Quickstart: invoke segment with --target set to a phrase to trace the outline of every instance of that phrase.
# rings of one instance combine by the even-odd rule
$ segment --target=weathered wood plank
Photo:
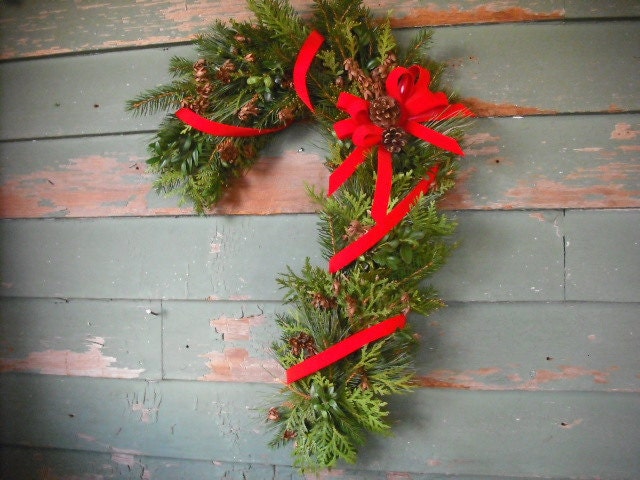
[[[568,300],[605,301],[637,301],[640,297],[640,209],[628,210],[600,211],[568,211],[565,220],[566,252],[566,268],[567,272],[566,295]]]
[[[562,300],[564,282],[561,226],[562,220],[561,212],[550,210],[542,212],[460,212],[455,215],[459,223],[456,237],[462,243],[443,268],[433,276],[430,282],[435,286],[445,300],[490,301]]]
[[[601,1],[565,0],[563,3],[566,18],[607,18],[636,17],[640,16],[640,3],[634,0],[618,0],[602,2]]]
[[[640,30],[635,22],[622,22],[472,26],[438,30],[433,51],[434,58],[450,63],[448,82],[480,116],[504,116],[577,112],[616,112],[640,110],[640,66],[635,59],[635,45],[640,44]],[[167,64],[172,55],[195,56],[190,46],[171,47],[0,63],[0,103],[3,107],[0,113],[0,140],[24,139],[76,135],[101,134],[155,130],[161,116],[137,118],[124,111],[125,102],[143,90],[168,82]],[[416,32],[409,30],[399,32],[401,41],[406,41]]]
[[[250,464],[196,460],[185,460],[168,457],[148,457],[126,452],[101,453],[75,450],[57,450],[44,448],[0,447],[0,478],[8,480],[13,479],[27,480],[60,479],[104,480],[113,479],[173,480],[182,479],[271,480],[291,480],[304,478],[294,473],[292,467],[270,465]]]
[[[440,204],[445,209],[640,208],[640,134],[640,115],[583,115],[577,116],[478,119],[467,138],[466,157],[462,159],[457,187]],[[193,214],[189,205],[180,206],[176,197],[168,198],[153,191],[153,175],[145,173],[146,135],[129,135],[0,143],[0,216],[4,218],[136,216]],[[223,200],[211,213],[222,214],[251,214],[312,213],[318,208],[306,194],[306,185],[326,190],[329,175],[323,164],[322,138],[306,126],[300,125],[280,134],[255,167],[232,187]]]
[[[449,477],[438,474],[392,471],[371,471],[357,470],[352,467],[335,469],[329,472],[320,472],[316,475],[303,475],[290,466],[250,464],[237,462],[231,463],[144,456],[120,453],[105,453],[65,450],[55,450],[44,448],[0,447],[0,479],[40,480],[44,478],[82,479],[93,480],[97,474],[100,479],[133,478],[160,480],[199,479],[248,480],[410,480],[442,480]],[[496,480],[539,480],[537,476],[518,477],[492,476]],[[487,476],[467,475],[456,475],[455,480],[487,480]]]
[[[174,43],[188,41],[196,34],[202,32],[216,19],[250,19],[245,0],[228,1],[223,4],[214,0],[204,0],[194,3],[167,0],[150,2],[111,2],[107,4],[94,0],[78,4],[65,0],[57,2],[54,8],[48,8],[37,2],[4,2],[0,7],[0,23],[3,27],[0,31],[0,58],[5,59],[138,46],[162,43]],[[603,2],[578,0],[565,1],[555,0],[513,0],[479,3],[472,0],[462,0],[453,4],[444,0],[431,1],[427,4],[421,0],[370,1],[365,2],[377,17],[384,17],[391,10],[394,27],[402,27],[557,20],[585,18],[620,18],[640,16],[640,8],[635,0],[620,0]],[[309,13],[311,0],[293,0],[292,4],[304,17]]]
[[[464,96],[464,101],[478,114],[485,116],[500,116],[588,112],[604,112],[637,111],[640,100],[640,66],[635,57],[637,52],[636,45],[640,44],[640,32],[637,22],[618,22],[518,24],[460,27],[438,30],[432,52],[435,58],[448,63],[450,67],[447,72],[448,84]]]
[[[0,222],[2,267],[3,273],[1,296],[23,297],[204,299],[265,301],[282,299],[274,278],[289,265],[297,271],[308,256],[314,264],[322,264],[316,236],[316,215],[285,215],[269,217],[207,217],[91,219],[87,220],[44,219],[34,220],[7,220]],[[462,243],[445,268],[433,277],[433,282],[446,300],[514,301],[523,300],[561,300],[563,295],[563,247],[558,225],[559,212],[460,212],[456,214],[459,224],[458,238]]]
[[[161,318],[153,313],[160,313],[160,301],[98,301],[51,299],[21,299],[5,298],[0,300],[0,372],[26,372],[52,375],[160,379],[162,374],[161,355]]]
[[[416,364],[423,386],[479,390],[610,391],[640,392],[640,359],[637,354],[640,350],[637,332],[639,303],[537,303],[455,303],[425,319],[418,317],[411,320],[422,340]]]
[[[252,18],[244,0],[184,2],[176,0],[132,2],[121,1],[105,4],[96,0],[84,1],[80,4],[68,0],[64,0],[48,7],[34,1],[20,2],[4,2],[0,7],[1,43],[0,55],[1,59],[45,55],[188,41],[195,35],[204,31],[216,19],[225,20],[229,19],[246,20]],[[376,16],[385,17],[391,9],[395,26],[414,26],[547,20],[565,19],[563,2],[556,0],[509,0],[501,2],[484,2],[480,4],[471,0],[463,0],[454,6],[443,0],[436,0],[426,5],[419,0],[386,0],[380,1],[364,0]],[[311,0],[292,0],[291,4],[304,16],[308,16],[312,4]],[[633,6],[623,6],[617,9],[617,15],[633,14]],[[617,0],[616,5],[624,3]],[[583,13],[589,15],[589,9]]]
[[[637,322],[638,304],[504,303],[475,303],[455,303],[426,318],[412,314],[411,325],[421,339],[416,365],[418,378],[423,386],[473,390],[601,391],[640,392],[640,361],[637,356],[640,346],[640,339],[632,334]],[[284,381],[284,373],[270,353],[270,345],[281,336],[275,324],[276,313],[285,313],[288,307],[272,302],[258,304],[247,302],[184,302],[168,301],[163,303],[164,333],[163,350],[165,379],[236,382],[280,383]]]
[[[395,425],[393,437],[371,439],[356,468],[368,471],[389,471],[460,475],[631,478],[640,468],[637,446],[640,442],[639,395],[618,393],[544,392],[476,392],[435,389],[424,389],[414,395],[392,399],[391,404]],[[3,428],[0,435],[2,444],[82,450],[139,457],[151,456],[282,465],[290,465],[287,450],[271,451],[265,446],[268,436],[261,408],[267,405],[274,388],[256,384],[246,385],[178,381],[150,383],[134,380],[65,378],[50,376],[8,375],[0,376]],[[145,417],[131,407],[133,397],[144,398],[149,415]],[[569,454],[574,461],[565,461]]]

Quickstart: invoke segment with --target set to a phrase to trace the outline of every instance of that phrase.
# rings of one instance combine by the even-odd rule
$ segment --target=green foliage
[[[333,133],[333,123],[346,117],[335,105],[340,92],[364,93],[366,80],[386,73],[396,65],[422,65],[432,72],[431,90],[438,90],[444,66],[426,56],[432,33],[421,31],[407,48],[399,49],[389,22],[376,22],[359,0],[315,0],[311,21],[304,23],[286,0],[247,0],[257,20],[255,24],[233,21],[216,23],[194,43],[198,55],[207,65],[176,56],[169,61],[173,83],[152,89],[129,101],[128,108],[139,115],[177,109],[182,104],[194,106],[207,118],[233,125],[268,129],[312,116],[291,87],[293,65],[298,51],[312,28],[321,32],[326,39],[306,78],[315,108],[314,119],[323,127],[328,141],[327,168],[334,171],[355,148],[350,140],[338,140]],[[457,167],[455,155],[413,137],[393,157],[393,182],[389,208],[394,208],[435,165],[439,166],[435,187],[417,200],[407,216],[377,244],[335,275],[307,260],[299,273],[289,269],[278,278],[288,310],[276,318],[282,337],[272,345],[274,357],[286,369],[360,331],[399,314],[412,311],[426,316],[444,305],[426,280],[442,266],[456,245],[450,239],[456,224],[437,210],[437,201],[453,186]],[[290,446],[296,467],[308,472],[335,466],[339,461],[354,462],[369,433],[388,434],[391,425],[387,405],[390,396],[410,392],[415,387],[413,361],[417,341],[409,325],[284,388],[268,415],[273,433],[272,447]],[[182,196],[201,214],[219,201],[232,181],[252,166],[271,136],[258,136],[233,139],[203,134],[182,123],[170,112],[149,144],[149,168],[158,174],[157,189]],[[356,171],[330,198],[323,191],[308,191],[319,207],[318,238],[325,261],[373,227],[372,200],[376,183],[377,155],[374,147]],[[459,119],[430,122],[428,127],[461,141],[465,124]],[[212,95],[202,94],[210,87]]]

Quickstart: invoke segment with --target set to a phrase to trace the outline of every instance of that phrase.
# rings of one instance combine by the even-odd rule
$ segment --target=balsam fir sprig
[[[282,333],[272,352],[287,372],[286,382],[265,416],[273,432],[272,447],[291,445],[295,465],[304,471],[331,468],[341,460],[354,462],[369,433],[390,433],[388,397],[415,389],[413,365],[417,340],[406,320],[410,310],[426,316],[444,305],[425,279],[443,265],[454,246],[449,239],[456,225],[437,209],[437,200],[453,186],[465,120],[471,113],[463,105],[454,103],[438,88],[443,66],[424,56],[432,34],[423,30],[405,49],[398,46],[388,21],[375,21],[361,2],[350,0],[315,0],[311,18],[303,21],[285,0],[248,0],[256,22],[215,23],[210,32],[195,40],[199,60],[171,59],[171,70],[177,78],[172,84],[149,91],[128,103],[130,108],[141,113],[180,108],[176,113],[168,115],[150,146],[150,167],[159,174],[157,188],[179,192],[201,213],[216,203],[231,180],[250,168],[274,133],[299,120],[316,120],[328,142],[326,165],[331,173],[328,192],[309,190],[319,207],[318,235],[322,253],[330,268],[306,263],[299,274],[290,269],[278,279],[288,309],[276,318]]]

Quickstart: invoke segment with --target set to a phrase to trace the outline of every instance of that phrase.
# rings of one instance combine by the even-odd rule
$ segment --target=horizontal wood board
[[[437,31],[432,52],[433,58],[449,63],[447,85],[453,90],[461,93],[465,102],[480,116],[502,116],[588,112],[631,112],[640,110],[640,65],[636,58],[636,45],[640,44],[640,33],[635,22],[621,21],[612,23],[568,23],[474,26],[449,28]],[[168,82],[167,66],[171,55],[195,57],[191,46],[139,50],[0,63],[0,76],[3,87],[0,91],[0,139],[9,140],[78,135],[91,135],[154,130],[162,116],[136,117],[124,111],[125,102],[144,90]],[[399,37],[404,43],[414,35],[415,31],[399,32]]]
[[[449,210],[596,208],[640,208],[640,114],[617,115],[535,116],[520,118],[482,118],[475,121],[466,138],[466,156],[461,159],[457,185],[441,202],[441,208]],[[153,188],[154,175],[145,172],[146,148],[150,135],[137,134],[78,138],[46,139],[0,143],[0,217],[7,218],[189,215],[194,213],[190,205],[181,205],[179,199],[156,192]],[[299,125],[277,136],[254,167],[229,190],[222,202],[210,212],[216,214],[248,214],[313,213],[319,208],[307,195],[307,186],[327,190],[328,172],[323,163],[326,153],[323,137],[309,125]]]
[[[171,54],[194,56],[189,41],[214,18],[247,18],[244,1],[218,1],[56,2],[55,10],[35,0],[0,2],[0,191],[0,383],[0,478],[68,479],[123,478],[299,478],[286,451],[269,452],[263,417],[283,373],[270,356],[269,345],[278,335],[274,315],[286,310],[273,278],[289,264],[296,270],[308,254],[319,264],[313,206],[304,195],[304,183],[325,187],[324,142],[306,125],[279,134],[251,174],[239,181],[211,216],[199,218],[175,199],[158,197],[144,168],[145,146],[162,115],[139,119],[124,112],[125,99],[168,79],[166,68]],[[640,476],[639,399],[640,383],[638,222],[640,75],[637,1],[529,0],[492,2],[392,1],[395,27],[437,25],[433,55],[448,65],[447,81],[479,115],[468,137],[457,187],[440,205],[459,220],[459,247],[443,270],[430,279],[450,305],[425,319],[413,314],[410,321],[422,341],[417,358],[418,394],[391,400],[395,437],[369,441],[358,464],[322,473],[319,478],[407,480],[568,479],[635,479]],[[367,2],[382,17],[392,2]],[[403,43],[416,33],[411,27],[396,30]],[[292,2],[306,15],[310,0]]]
[[[0,373],[17,372],[35,374],[111,378],[279,384],[284,380],[284,373],[274,360],[269,347],[281,336],[275,324],[276,315],[287,313],[288,307],[279,302],[127,301],[36,299],[5,298],[0,301],[1,315]],[[409,321],[422,342],[415,361],[418,379],[422,387],[470,390],[582,391],[640,392],[640,361],[636,354],[640,347],[637,333],[638,303],[604,303],[588,304],[581,302],[456,303],[426,318],[413,314]]]
[[[188,42],[195,34],[205,31],[209,24],[217,19],[225,21],[230,18],[241,20],[251,19],[251,15],[243,0],[234,0],[221,3],[215,0],[207,0],[182,2],[177,0],[128,2],[120,1],[105,4],[97,0],[84,1],[80,4],[67,0],[56,2],[55,8],[47,7],[39,2],[33,0],[18,2],[8,1],[0,5],[0,20],[2,27],[0,58],[12,58],[141,46],[160,43]],[[393,10],[393,22],[396,27],[532,21],[563,20],[586,18],[639,16],[640,8],[634,0],[620,0],[604,2],[586,2],[578,0],[509,0],[501,2],[479,2],[464,0],[452,4],[443,0],[432,1],[427,4],[418,0],[386,1],[368,1],[364,2],[378,18],[386,16],[389,10]],[[307,15],[312,4],[311,0],[292,0],[292,4],[303,16]]]
[[[444,480],[452,478],[445,474],[437,474],[400,471],[369,471],[357,470],[353,467],[336,469],[316,475],[299,473],[290,466],[248,463],[195,460],[186,460],[163,457],[153,457],[120,452],[104,453],[82,451],[54,450],[45,448],[17,447],[0,447],[0,479],[7,480],[12,479],[16,476],[23,480],[41,480],[44,474],[54,478],[92,478],[96,471],[100,471],[100,478],[106,480],[122,478],[150,478],[156,480],[202,479],[206,478],[230,480],[363,480]],[[455,480],[488,480],[484,475],[456,475]],[[540,477],[510,477],[500,476],[498,480],[534,480]]]
[[[196,299],[229,300],[279,300],[282,295],[274,279],[289,266],[297,271],[309,256],[313,264],[322,265],[316,234],[317,217],[313,215],[283,215],[277,216],[168,217],[88,219],[79,221],[62,219],[7,220],[0,222],[2,285],[0,295],[14,297]],[[444,269],[431,278],[434,285],[448,301],[562,300],[564,293],[564,263],[561,227],[562,211],[531,212],[462,212],[454,213],[459,225],[456,238],[461,244]],[[620,289],[630,288],[620,283]]]
[[[615,393],[583,395],[579,392],[483,392],[431,389],[394,399],[391,405],[395,436],[371,439],[356,467],[363,470],[473,475],[630,478],[640,467],[637,447],[640,443],[639,417],[640,395]],[[59,448],[107,453],[124,453],[136,456],[154,456],[216,461],[288,465],[290,460],[287,450],[271,451],[266,445],[269,436],[264,414],[275,387],[263,385],[171,381],[151,382],[129,380],[17,375],[9,374],[0,377],[3,428],[0,434],[0,443],[38,447],[55,445]],[[572,451],[573,461],[566,461],[566,451]]]

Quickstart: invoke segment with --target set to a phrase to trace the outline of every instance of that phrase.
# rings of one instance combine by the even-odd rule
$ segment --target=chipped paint
[[[629,189],[626,184],[618,183],[571,186],[542,176],[533,182],[529,180],[519,180],[517,186],[505,191],[503,208],[524,208],[535,204],[537,208],[631,208],[640,207],[640,189]]]
[[[210,325],[214,328],[216,332],[222,335],[223,340],[228,341],[241,340],[246,341],[250,340],[250,332],[253,327],[264,324],[265,319],[265,315],[254,315],[240,318],[236,318],[224,316],[211,320]]]
[[[432,26],[441,25],[453,25],[477,23],[496,23],[553,20],[559,20],[565,17],[564,8],[547,12],[537,12],[531,9],[514,6],[505,6],[505,2],[492,2],[467,9],[460,8],[457,4],[445,9],[440,9],[432,4],[427,7],[420,6],[419,2],[412,6],[405,6],[401,12],[397,12],[391,22],[394,27]]]
[[[553,382],[577,379],[583,377],[591,377],[595,383],[604,384],[609,383],[610,374],[618,368],[612,367],[606,371],[602,371],[573,366],[559,366],[557,370],[537,370],[534,377],[530,380],[519,386],[518,388],[526,390],[535,390],[539,389],[541,385]]]
[[[613,131],[611,132],[610,139],[615,140],[630,140],[635,139],[640,132],[640,130],[633,130],[631,125],[627,123],[617,123]]]
[[[198,378],[198,380],[205,381],[222,381],[245,382],[276,383],[280,383],[284,381],[284,370],[275,359],[265,359],[252,357],[245,348],[225,348],[223,352],[218,352],[214,351],[199,356],[207,359],[206,365],[210,372]]]
[[[130,158],[123,160],[126,155],[116,154],[112,156],[92,155],[69,159],[68,163],[30,173],[17,175],[4,175],[0,196],[0,215],[4,218],[26,218],[56,216],[89,217],[98,216],[113,216],[154,214],[174,214],[191,212],[186,208],[157,209],[151,213],[146,199],[155,193],[152,186],[152,176],[145,173],[143,168],[136,169],[130,167],[135,160]]]
[[[182,2],[166,0],[146,0],[116,4],[95,4],[89,9],[80,2],[67,2],[59,8],[43,10],[37,7],[16,9],[4,9],[1,20],[6,31],[0,54],[1,59],[62,54],[73,52],[183,42],[193,39],[196,34],[201,33],[214,21],[232,18],[237,21],[248,20],[254,18],[244,0],[232,0],[221,3],[215,0],[203,0],[196,2]],[[383,18],[393,8],[392,26],[399,27],[464,24],[559,20],[565,17],[564,9],[544,11],[524,7],[514,0],[486,2],[480,5],[471,3],[469,8],[456,4],[443,8],[419,0],[383,1],[371,1],[364,1],[377,17]],[[291,0],[291,4],[303,18],[309,15],[312,5],[311,0]],[[92,21],[99,18],[100,22]]]
[[[561,422],[561,428],[566,429],[571,429],[583,423],[583,419],[581,418],[579,418],[569,423],[565,422]]]
[[[106,340],[101,337],[89,337],[87,341],[87,350],[83,352],[74,352],[70,350],[49,350],[30,353],[25,359],[0,358],[0,372],[35,372],[47,375],[84,376],[110,378],[124,378],[129,379],[138,378],[146,369],[135,369],[116,367],[112,366],[118,359],[104,355],[102,351]]]
[[[554,115],[560,112],[550,109],[545,109],[536,107],[505,103],[494,103],[473,97],[466,97],[460,101],[473,111],[478,117],[513,117],[535,115]]]
[[[574,366],[560,366],[555,370],[545,369],[533,370],[528,380],[524,381],[520,374],[513,372],[509,373],[503,369],[496,367],[460,371],[450,370],[437,370],[417,377],[418,383],[421,387],[432,388],[460,389],[485,391],[520,390],[540,390],[545,389],[547,384],[591,377],[595,384],[608,384],[611,374],[619,369],[615,365],[605,370],[597,370]]]

